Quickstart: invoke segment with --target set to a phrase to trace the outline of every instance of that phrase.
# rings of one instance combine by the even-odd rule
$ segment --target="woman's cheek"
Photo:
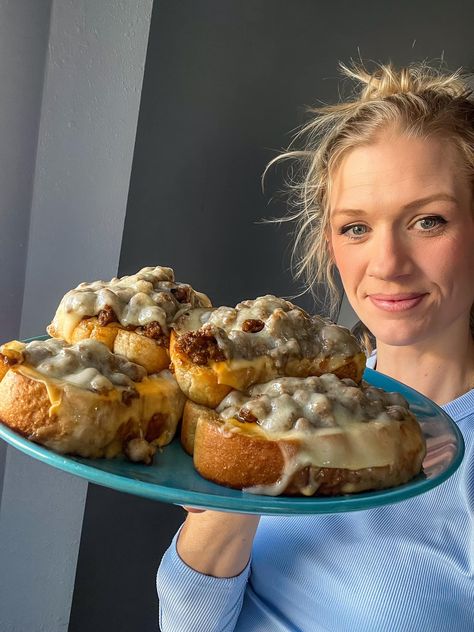
[[[334,255],[334,261],[347,295],[351,295],[357,293],[357,288],[362,281],[364,276],[364,267],[363,262],[357,248],[346,248],[342,247],[338,248],[337,246],[333,249]]]

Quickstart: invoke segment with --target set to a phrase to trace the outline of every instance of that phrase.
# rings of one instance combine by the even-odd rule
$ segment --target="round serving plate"
[[[21,436],[0,422],[0,437],[15,448],[44,463],[94,483],[120,491],[160,501],[202,508],[245,513],[291,515],[345,512],[371,508],[398,502],[423,493],[441,484],[456,471],[462,461],[464,450],[462,435],[454,421],[437,405],[416,391],[372,369],[365,369],[364,378],[370,384],[388,391],[398,391],[408,400],[412,412],[417,416],[427,443],[427,452],[423,464],[423,472],[406,484],[391,489],[333,497],[298,497],[257,495],[220,486],[203,479],[194,469],[192,458],[185,453],[177,439],[156,454],[152,465],[148,466],[129,462],[124,458],[94,460],[58,454]]]

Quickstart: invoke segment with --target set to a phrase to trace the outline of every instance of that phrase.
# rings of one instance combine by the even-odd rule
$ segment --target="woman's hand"
[[[179,535],[177,543],[177,551],[182,560],[189,566],[199,572],[216,577],[231,577],[240,574],[248,563],[255,533],[261,516],[187,508],[188,515]]]

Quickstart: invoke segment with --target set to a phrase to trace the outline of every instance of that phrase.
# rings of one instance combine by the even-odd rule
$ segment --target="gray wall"
[[[0,284],[3,294],[2,335],[4,339],[42,334],[53,314],[61,294],[83,279],[109,278],[117,273],[135,137],[152,0],[137,3],[108,0],[55,0],[51,3],[35,0],[0,3],[0,69],[2,76],[1,126],[0,221],[3,263]],[[4,475],[0,513],[0,630],[4,632],[64,632],[68,629],[87,483],[44,465],[10,448],[0,454]]]
[[[19,336],[30,217],[30,212],[40,111],[49,26],[50,1],[21,0],[13,4],[4,0],[0,4],[0,82],[2,86],[2,97],[0,111],[0,174],[0,275],[0,293],[3,298],[0,319],[1,340],[5,341]],[[0,500],[2,492],[6,445],[0,441]]]
[[[312,0],[246,0],[155,0],[153,11],[129,197],[120,260],[120,273],[130,273],[145,265],[172,265],[180,278],[209,293],[215,303],[231,303],[266,292],[290,295],[299,292],[289,273],[288,228],[256,224],[261,217],[284,214],[285,204],[277,194],[283,178],[280,171],[270,176],[266,195],[261,192],[260,177],[265,165],[290,139],[288,132],[304,120],[304,105],[338,98],[337,61],[357,57],[358,47],[364,58],[405,63],[413,59],[439,58],[444,51],[449,65],[472,65],[472,27],[474,12],[471,2],[369,2],[316,2]],[[133,616],[133,629],[149,631],[158,629],[153,577],[159,559],[183,515],[179,509],[89,485],[69,632],[88,629],[127,632]],[[341,322],[352,325],[353,315],[346,301],[341,307]],[[314,307],[308,296],[297,301],[310,309]],[[102,554],[107,563],[97,567],[97,555]]]
[[[45,80],[32,208],[21,332],[23,336],[32,336],[44,331],[59,300],[68,289],[86,279],[109,278],[117,273],[130,176],[152,1],[128,2],[81,0],[68,1],[56,0],[53,4],[47,73]]]
[[[6,0],[0,0],[0,83],[2,87],[0,115],[0,218],[0,291],[3,298],[0,314],[0,328],[2,341],[18,337],[23,294],[30,214],[40,113],[49,30],[50,0],[19,0],[13,3]]]

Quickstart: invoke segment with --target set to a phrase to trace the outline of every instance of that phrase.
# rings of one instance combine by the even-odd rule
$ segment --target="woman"
[[[306,148],[281,156],[301,161],[303,178],[297,187],[300,207],[294,216],[299,222],[298,242],[303,248],[300,269],[312,282],[325,281],[334,289],[333,270],[337,269],[352,307],[376,340],[376,352],[367,363],[380,371],[407,384],[436,401],[455,419],[464,435],[467,453],[459,470],[443,485],[403,503],[354,513],[317,516],[261,517],[237,515],[209,511],[189,513],[182,529],[163,558],[157,581],[163,632],[190,630],[208,632],[280,630],[317,631],[472,631],[474,627],[474,349],[472,318],[474,299],[474,102],[458,73],[446,76],[421,64],[397,72],[392,66],[382,66],[372,76],[363,69],[344,70],[363,86],[356,100],[318,110],[297,139],[306,138]]]

